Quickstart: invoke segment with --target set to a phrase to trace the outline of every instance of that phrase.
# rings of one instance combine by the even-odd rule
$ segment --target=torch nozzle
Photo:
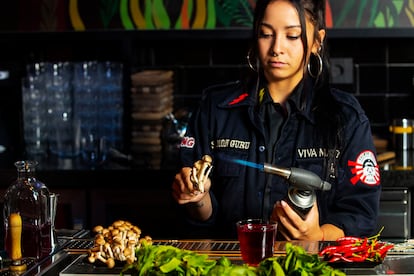
[[[300,189],[318,189],[326,191],[331,189],[331,184],[325,181],[322,181],[319,176],[312,172],[304,169],[296,168],[286,168],[275,166],[264,162],[263,171],[265,172],[277,175],[283,177],[287,180],[294,186]]]
[[[264,172],[265,172],[281,176],[285,178],[285,179],[289,179],[291,175],[291,171],[290,169],[276,166],[266,163],[265,162],[263,168]]]

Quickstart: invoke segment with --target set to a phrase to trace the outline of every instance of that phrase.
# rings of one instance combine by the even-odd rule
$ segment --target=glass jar
[[[52,248],[50,234],[51,236],[51,222],[48,205],[49,205],[49,191],[45,184],[35,178],[35,169],[38,163],[35,161],[27,161],[18,161],[14,164],[17,169],[17,178],[8,188],[4,197],[4,206],[3,211],[5,235],[5,248],[7,253],[10,248],[10,238],[8,220],[9,216],[14,213],[20,214],[22,221],[22,235],[21,239],[22,253],[23,257],[31,257],[39,259],[50,254]]]

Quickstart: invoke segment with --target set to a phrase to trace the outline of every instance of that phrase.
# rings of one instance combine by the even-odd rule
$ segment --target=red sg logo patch
[[[365,184],[373,186],[378,185],[380,181],[380,176],[379,169],[374,153],[371,151],[367,150],[360,153],[357,157],[355,161],[348,160],[348,166],[350,167],[351,171],[354,176],[350,180],[353,185],[360,181]]]
[[[195,139],[192,137],[183,137],[183,139],[181,141],[180,147],[193,148],[195,143]]]

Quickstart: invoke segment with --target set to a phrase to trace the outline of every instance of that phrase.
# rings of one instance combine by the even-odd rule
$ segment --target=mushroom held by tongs
[[[199,190],[200,192],[204,192],[204,183],[207,178],[209,175],[213,167],[212,164],[212,157],[208,155],[204,155],[201,160],[196,161],[193,166],[190,178],[193,183],[194,187],[195,190]]]

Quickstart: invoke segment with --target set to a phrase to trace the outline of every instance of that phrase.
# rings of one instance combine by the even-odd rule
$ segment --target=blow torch
[[[233,162],[258,169],[262,171],[280,176],[286,179],[291,185],[288,189],[288,194],[287,201],[298,214],[304,219],[316,200],[315,190],[327,191],[331,189],[331,184],[322,180],[319,176],[312,172],[301,168],[286,168],[280,167],[266,163],[262,164],[259,164],[244,160],[236,159]]]
[[[264,163],[262,171],[284,177],[291,185],[288,190],[288,194],[287,201],[294,210],[304,219],[312,207],[316,199],[315,189],[326,191],[331,189],[331,184],[327,182],[322,180],[319,176],[312,172],[304,169],[296,168],[288,168],[278,167],[270,164]]]

